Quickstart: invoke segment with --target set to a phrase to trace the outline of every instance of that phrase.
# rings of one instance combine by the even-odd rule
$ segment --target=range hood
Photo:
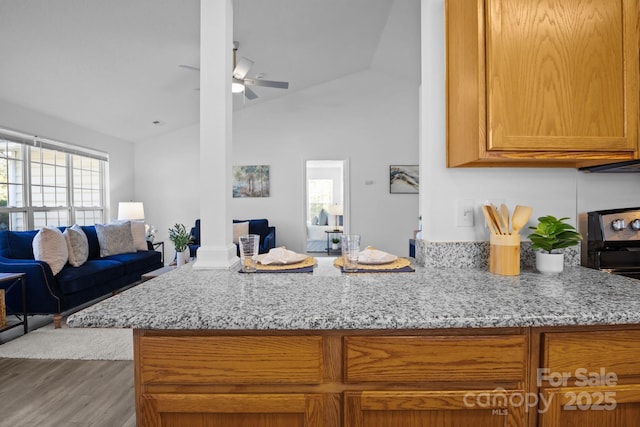
[[[629,160],[631,161],[626,161],[607,164],[594,166],[584,167],[578,169],[585,172],[596,173],[640,173],[640,160]]]

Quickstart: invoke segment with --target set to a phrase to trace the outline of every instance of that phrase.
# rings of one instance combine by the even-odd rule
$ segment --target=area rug
[[[131,329],[81,328],[69,328],[64,325],[59,329],[54,329],[52,323],[32,331],[25,335],[4,343],[0,345],[0,358],[53,359],[94,360],[133,360],[133,341]]]

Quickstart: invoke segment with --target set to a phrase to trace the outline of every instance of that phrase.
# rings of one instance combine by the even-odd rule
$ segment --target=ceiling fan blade
[[[180,64],[177,66],[183,68],[196,71],[200,71],[200,68],[198,67],[182,64]]]
[[[232,73],[233,77],[240,80],[244,78],[252,66],[253,66],[254,62],[244,57],[240,57]]]
[[[257,94],[254,92],[249,88],[245,86],[244,95],[245,93],[246,98],[252,100],[258,98]]]
[[[279,88],[284,89],[288,89],[289,83],[287,82],[273,81],[258,79],[244,79],[245,86],[247,85],[251,85],[265,87]]]

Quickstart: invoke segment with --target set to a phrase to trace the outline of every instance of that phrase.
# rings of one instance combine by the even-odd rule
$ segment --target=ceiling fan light
[[[232,93],[243,93],[245,88],[243,83],[240,81],[236,79],[234,79],[233,78],[231,87],[232,89]]]

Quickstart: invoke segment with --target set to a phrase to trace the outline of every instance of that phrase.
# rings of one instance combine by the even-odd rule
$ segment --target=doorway
[[[348,222],[347,189],[348,164],[347,160],[305,160],[305,167],[306,194],[305,201],[305,248],[308,253],[332,255],[332,239],[339,238],[341,232],[346,232]]]

